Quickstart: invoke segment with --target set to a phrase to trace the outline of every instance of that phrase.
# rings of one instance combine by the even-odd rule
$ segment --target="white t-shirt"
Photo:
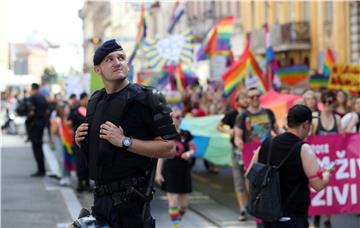
[[[357,114],[355,112],[351,112],[349,113],[348,113],[341,118],[341,127],[343,131],[348,125],[349,125],[351,121],[351,120],[355,117],[353,116]],[[351,130],[351,132],[355,133],[356,131],[356,124]]]

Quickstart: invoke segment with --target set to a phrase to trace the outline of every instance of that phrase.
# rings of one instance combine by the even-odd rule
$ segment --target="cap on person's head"
[[[296,104],[298,105],[295,105],[289,109],[287,117],[287,123],[289,127],[293,127],[298,126],[306,121],[310,121],[311,122],[313,117],[312,116],[312,112],[307,106],[300,104]]]
[[[99,46],[96,50],[94,55],[93,62],[94,66],[99,65],[104,58],[110,53],[116,51],[123,50],[119,42],[114,39],[104,42],[101,46]]]
[[[34,90],[38,90],[39,88],[39,84],[35,83],[32,83],[31,85],[31,89]]]
[[[88,97],[88,94],[85,92],[84,92],[80,94],[80,100],[81,100],[86,97]]]

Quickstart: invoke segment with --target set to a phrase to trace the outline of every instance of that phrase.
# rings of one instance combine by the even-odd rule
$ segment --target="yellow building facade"
[[[303,63],[307,57],[311,69],[321,68],[320,63],[324,52],[326,48],[330,48],[334,51],[336,58],[336,62],[343,63],[349,63],[352,61],[350,47],[350,20],[349,9],[350,3],[346,1],[254,1],[241,2],[241,14],[240,18],[244,31],[244,36],[249,33],[255,30],[262,30],[265,22],[269,23],[270,28],[274,26],[280,26],[282,34],[284,36],[284,25],[289,24],[291,29],[290,33],[295,33],[299,32],[308,33],[309,38],[308,49],[303,46],[296,45],[297,42],[304,44],[302,40],[294,40],[294,44],[289,44],[288,49],[277,50],[275,44],[273,47],[278,57],[282,58],[281,53],[286,53],[286,58],[294,61],[291,63]],[[296,31],[302,29],[304,30],[309,29],[309,31]],[[302,23],[306,26],[296,26]]]

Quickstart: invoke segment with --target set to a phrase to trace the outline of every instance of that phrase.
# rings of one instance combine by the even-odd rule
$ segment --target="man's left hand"
[[[106,123],[100,125],[100,138],[108,141],[112,144],[121,148],[124,135],[123,129],[119,126],[119,127],[116,126],[112,123],[108,121],[104,122]]]

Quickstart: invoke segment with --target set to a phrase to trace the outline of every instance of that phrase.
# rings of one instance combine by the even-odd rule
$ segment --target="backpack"
[[[22,116],[27,116],[29,111],[29,100],[25,98],[19,102],[17,106],[15,112],[16,110],[17,115]]]
[[[270,165],[271,151],[272,143],[273,139],[271,137],[270,139],[268,151],[267,164],[259,163],[254,163],[249,172],[247,176],[250,182],[250,189],[249,202],[247,206],[247,210],[249,214],[253,216],[261,219],[266,222],[271,222],[278,221],[283,215],[282,205],[281,201],[280,182],[279,169],[294,152],[297,147],[305,142],[302,141],[298,142],[292,147],[290,151],[280,163],[278,166],[274,166]],[[299,184],[291,193],[286,200],[284,205],[286,205],[290,198],[293,196],[300,186]]]

